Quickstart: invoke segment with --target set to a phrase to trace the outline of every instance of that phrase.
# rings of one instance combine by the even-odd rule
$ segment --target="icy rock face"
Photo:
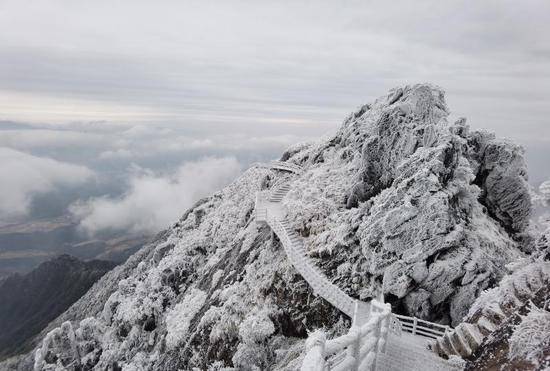
[[[489,134],[469,131],[463,119],[452,125],[447,124],[448,111],[442,90],[425,84],[397,88],[348,117],[335,136],[315,143],[297,145],[283,153],[282,159],[302,166],[305,172],[299,176],[261,168],[251,168],[231,185],[194,206],[176,223],[129,274],[119,281],[98,315],[63,327],[46,337],[35,357],[35,369],[75,368],[79,364],[85,369],[203,369],[218,370],[228,366],[241,370],[269,369],[294,370],[300,365],[306,332],[325,326],[331,335],[343,332],[350,321],[314,293],[289,263],[280,244],[267,226],[257,226],[253,217],[255,192],[266,189],[285,176],[292,188],[282,203],[288,208],[288,219],[300,234],[310,254],[329,278],[351,296],[367,300],[382,293],[397,312],[448,323],[459,323],[480,291],[494,285],[500,278],[505,264],[523,255],[516,236],[524,232],[530,204],[525,178],[525,168],[519,147],[497,140]]]
[[[509,358],[513,360],[520,359],[524,359],[532,363],[536,367],[546,367],[550,366],[550,361],[547,356],[550,348],[550,311],[536,307],[531,309],[529,313],[523,318],[521,322],[516,328],[510,339],[510,347]]]
[[[381,290],[397,310],[420,317],[458,323],[480,291],[490,286],[499,278],[503,265],[521,255],[514,238],[516,233],[524,231],[531,210],[525,167],[519,147],[496,139],[492,135],[481,132],[470,132],[463,119],[452,125],[447,124],[448,111],[441,90],[425,85],[398,88],[347,118],[339,132],[327,145],[290,157],[310,165],[310,175],[298,180],[290,197],[295,196],[290,209],[295,216],[296,226],[316,235],[309,236],[311,251],[330,250],[349,256],[339,269],[348,269],[358,285],[352,286],[360,297],[367,298]],[[317,203],[311,195],[318,194]]]
[[[550,365],[550,262],[544,250],[527,258],[521,259],[507,266],[511,272],[502,279],[496,287],[485,291],[476,299],[465,319],[467,323],[492,324],[491,326],[482,325],[487,333],[481,345],[468,360],[466,370],[505,369],[529,369],[546,370]]]

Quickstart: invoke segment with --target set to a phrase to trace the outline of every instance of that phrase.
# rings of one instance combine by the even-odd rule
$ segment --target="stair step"
[[[505,317],[505,315],[501,309],[498,305],[499,304],[493,304],[484,308],[483,308],[482,312],[485,316],[485,317],[489,318],[495,323],[499,324]]]
[[[448,345],[450,345],[447,338],[445,336],[444,338],[440,338],[435,341],[436,346],[434,350],[441,356],[445,356],[454,355],[455,353],[454,349]],[[447,341],[444,340],[447,339]]]
[[[488,318],[484,316],[482,316],[477,322],[478,327],[481,333],[486,336],[495,331],[498,327],[498,325],[496,324]]]
[[[466,341],[471,350],[474,351],[480,346],[484,339],[483,335],[480,333],[479,329],[475,325],[468,323],[463,323],[458,326],[456,330],[457,330],[461,333],[462,339]]]
[[[275,232],[280,235],[284,250],[299,273],[309,283],[315,294],[323,298],[339,309],[342,310],[349,315],[353,313],[354,304],[354,300],[349,297],[341,290],[336,286],[330,282],[323,272],[316,266],[308,255],[303,243],[303,238],[292,229],[292,224],[288,219],[284,218],[276,223],[272,226]],[[288,191],[291,185],[285,185],[279,187],[272,192],[270,199],[273,202],[280,202]]]
[[[440,338],[440,344],[441,348],[446,350],[447,351],[447,355],[459,355],[459,354],[453,345],[451,341],[450,336],[451,334],[449,333]]]
[[[465,357],[469,356],[472,352],[466,340],[462,338],[462,334],[458,331],[456,331],[450,334],[450,340],[453,347],[459,354],[460,356]]]

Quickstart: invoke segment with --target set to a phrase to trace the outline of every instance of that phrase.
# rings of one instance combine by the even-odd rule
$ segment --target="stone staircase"
[[[359,304],[356,300],[350,297],[340,289],[329,281],[326,277],[315,265],[307,255],[300,237],[297,234],[291,227],[289,222],[285,219],[278,221],[273,219],[269,224],[282,242],[288,257],[293,265],[300,274],[309,284],[313,289],[313,291],[322,297],[351,318],[360,317],[355,315],[358,308],[356,308]],[[368,303],[360,303],[364,305],[361,309],[367,312],[368,308]]]
[[[502,302],[491,301],[487,303],[473,314],[470,322],[462,322],[453,330],[446,333],[441,337],[431,342],[429,346],[435,353],[444,358],[455,355],[465,357],[472,355],[479,347],[487,336],[493,332],[520,306],[528,302],[540,289],[549,284],[550,268],[549,263],[541,263],[538,269],[517,274],[503,280],[497,289],[505,292],[494,296],[503,298]]]
[[[271,202],[277,203],[282,201],[282,200],[286,195],[290,189],[290,184],[288,183],[283,183],[278,186],[276,185],[273,190],[269,196],[268,200]]]
[[[369,307],[368,303],[358,301],[350,297],[339,288],[328,280],[324,274],[318,269],[306,252],[301,238],[291,226],[290,222],[286,218],[286,213],[283,207],[280,203],[290,189],[290,184],[286,182],[274,186],[268,195],[257,194],[256,205],[256,222],[261,223],[266,223],[270,226],[281,242],[289,259],[300,275],[308,282],[315,292],[351,318],[360,322],[365,320],[368,315]]]

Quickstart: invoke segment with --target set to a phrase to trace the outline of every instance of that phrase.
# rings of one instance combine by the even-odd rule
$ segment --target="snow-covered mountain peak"
[[[223,369],[296,369],[300,363],[307,332],[323,326],[335,335],[349,326],[349,319],[313,292],[287,259],[279,241],[267,227],[255,224],[253,211],[256,192],[271,189],[277,181],[287,181],[291,187],[283,202],[294,230],[302,237],[308,253],[331,281],[350,296],[367,301],[382,294],[396,312],[454,325],[460,322],[482,290],[494,286],[505,273],[505,266],[533,249],[534,243],[525,231],[531,210],[522,149],[485,132],[470,131],[463,119],[449,125],[447,107],[442,89],[426,84],[396,88],[349,116],[334,136],[317,142],[293,146],[282,155],[281,160],[299,165],[305,170],[299,176],[257,166],[248,170],[232,184],[193,206],[173,225],[122,267],[106,275],[74,308],[87,307],[88,318],[84,319],[75,314],[64,318],[72,320],[47,335],[36,356],[35,369],[54,369],[56,365],[81,365],[89,369]]]

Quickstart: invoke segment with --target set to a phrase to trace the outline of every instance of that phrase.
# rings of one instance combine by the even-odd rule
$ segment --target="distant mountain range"
[[[68,255],[61,255],[40,265],[32,271],[24,275],[14,274],[0,281],[0,341],[0,359],[28,349],[28,340],[40,332],[43,328],[83,295],[97,280],[114,267],[116,263],[98,260],[83,262],[78,259]]]
[[[148,241],[151,236],[141,235],[137,236],[120,234],[116,235],[102,236],[91,238],[84,235],[78,231],[78,221],[68,216],[60,216],[62,217],[8,225],[0,225],[0,279],[14,273],[27,273],[41,263],[61,254],[69,254],[83,260],[98,259],[122,263]]]

